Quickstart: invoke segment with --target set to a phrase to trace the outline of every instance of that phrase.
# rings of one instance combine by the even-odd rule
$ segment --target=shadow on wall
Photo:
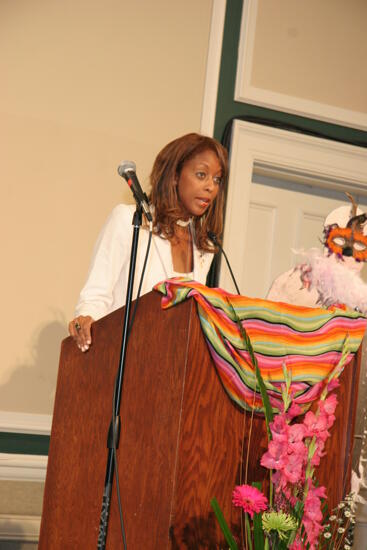
[[[16,365],[8,380],[0,385],[0,396],[1,410],[32,413],[37,414],[52,414],[57,377],[61,341],[67,336],[66,322],[61,313],[57,313],[57,319],[52,321],[40,328],[33,337],[31,353],[31,360],[29,364]]]
[[[7,541],[5,540],[1,540],[0,544],[2,545],[0,546],[2,550],[37,550],[38,546],[39,545],[35,542],[16,541],[12,540]]]
[[[32,540],[35,536],[32,528],[30,533],[26,526],[22,525],[20,520],[14,515],[15,522],[4,520],[4,519],[0,521],[0,546],[1,550],[37,550],[38,545],[36,541]],[[37,520],[36,516],[34,519]]]

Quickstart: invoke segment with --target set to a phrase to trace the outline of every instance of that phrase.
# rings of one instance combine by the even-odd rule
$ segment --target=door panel
[[[291,250],[307,249],[314,247],[322,249],[321,241],[323,234],[323,227],[324,219],[330,211],[341,205],[350,203],[343,193],[336,191],[299,184],[254,174],[250,190],[247,233],[246,241],[243,245],[245,249],[245,261],[236,275],[242,294],[254,297],[265,297],[272,282],[278,275],[294,266],[297,262],[297,257]],[[364,203],[360,202],[361,207],[367,209],[365,196]],[[355,197],[358,202],[362,197]]]

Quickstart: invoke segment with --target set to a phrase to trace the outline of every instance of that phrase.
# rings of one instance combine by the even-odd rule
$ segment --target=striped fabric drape
[[[238,325],[238,319],[249,336],[274,410],[277,411],[281,405],[281,386],[284,382],[283,364],[292,375],[291,390],[294,396],[294,401],[306,410],[313,400],[320,395],[327,377],[340,360],[345,341],[348,334],[348,356],[345,366],[349,363],[359,347],[365,331],[367,320],[361,313],[333,307],[329,309],[301,307],[279,302],[251,298],[230,294],[221,289],[208,287],[189,279],[176,277],[158,284],[154,288],[162,293],[162,308],[169,308],[191,297],[196,299],[201,326],[218,373],[225,389],[231,398],[243,409],[261,411],[262,403],[253,366]]]

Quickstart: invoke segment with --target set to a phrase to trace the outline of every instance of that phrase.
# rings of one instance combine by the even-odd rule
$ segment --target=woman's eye
[[[222,178],[223,177],[217,176],[213,178],[214,183],[217,185],[221,185],[223,181]]]
[[[353,244],[354,249],[357,251],[365,251],[367,247],[366,245],[360,242],[356,241]]]
[[[200,171],[196,173],[196,174],[199,179],[203,179],[202,180],[206,178],[206,174],[207,173],[203,172]]]
[[[344,246],[346,241],[345,240],[343,237],[335,237],[333,240],[334,244],[335,244],[339,246]]]

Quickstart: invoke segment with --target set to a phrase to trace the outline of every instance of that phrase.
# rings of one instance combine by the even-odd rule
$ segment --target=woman
[[[228,173],[227,153],[220,143],[211,138],[194,133],[190,133],[174,140],[164,147],[155,160],[150,178],[151,190],[149,198],[153,213],[153,238],[141,294],[148,293],[157,282],[175,276],[189,276],[204,284],[215,250],[208,238],[208,231],[220,236],[223,226],[224,191]],[[122,204],[115,207],[100,233],[94,252],[86,284],[81,292],[76,309],[76,316],[69,324],[69,332],[82,352],[86,352],[91,344],[91,325],[94,321],[124,305],[127,283],[132,235],[132,219],[135,206]],[[140,233],[136,269],[136,280],[140,280],[149,233],[146,223]]]

